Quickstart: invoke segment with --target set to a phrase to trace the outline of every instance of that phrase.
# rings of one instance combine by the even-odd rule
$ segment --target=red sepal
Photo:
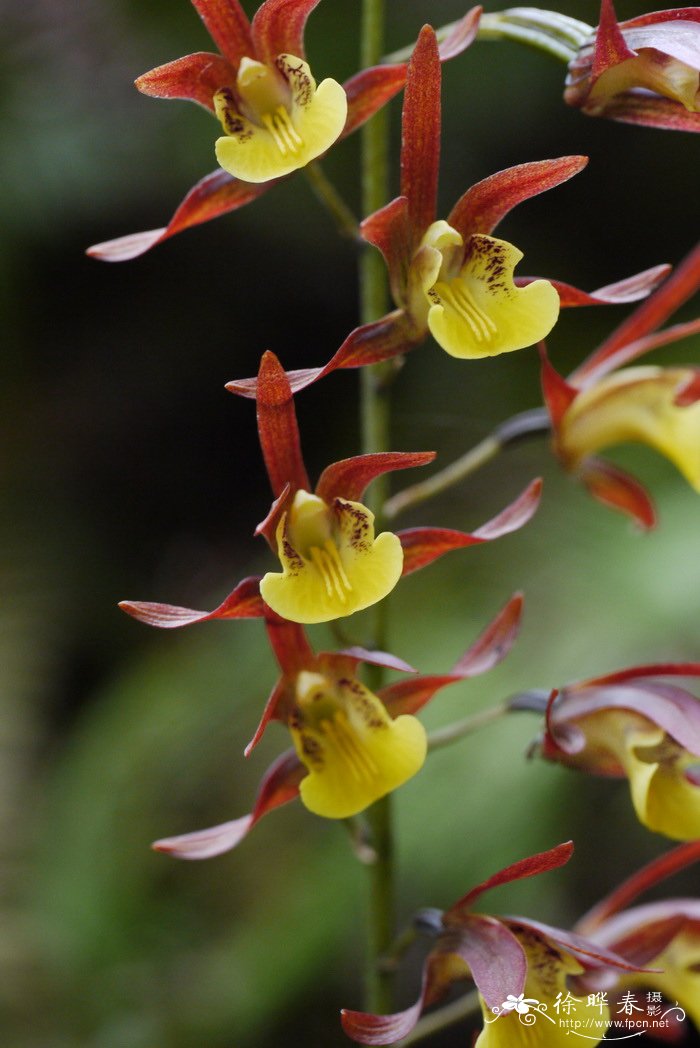
[[[577,923],[577,927],[588,932],[628,906],[637,898],[669,877],[700,860],[700,841],[692,841],[680,845],[650,862],[633,874],[591,909]]]
[[[250,29],[250,23],[238,0],[192,0],[193,5],[198,12],[210,35],[222,54],[231,62],[236,71],[241,58],[245,56],[254,58],[255,54]]]
[[[234,69],[226,59],[214,53],[199,52],[181,58],[153,69],[137,78],[135,85],[140,92],[151,97],[191,100],[198,103],[214,113],[215,109],[213,98],[214,93],[222,87],[235,84],[236,76]]]
[[[545,344],[540,342],[539,349],[541,368],[541,382],[544,400],[555,432],[560,425],[563,417],[580,391],[568,383],[554,368],[548,358]]]
[[[361,126],[402,89],[405,83],[407,64],[377,66],[360,71],[343,84],[347,99],[348,113],[345,126],[340,138],[345,138]]]
[[[364,220],[360,226],[361,234],[366,241],[379,249],[384,257],[388,270],[393,298],[397,305],[406,306],[406,290],[410,263],[413,249],[407,197],[398,197]]]
[[[357,368],[399,355],[416,344],[415,336],[406,323],[403,312],[399,310],[387,315],[379,320],[354,329],[328,363],[322,367],[296,370],[286,374],[292,391],[296,393],[338,369]],[[257,398],[258,379],[254,378],[231,380],[224,388],[233,393],[251,399]]]
[[[647,297],[669,273],[671,266],[662,264],[622,280],[588,293],[568,284],[547,277],[559,294],[561,308],[566,308],[605,304],[615,305],[631,303]],[[514,283],[518,286],[524,286],[540,278],[534,277],[516,277]]]
[[[182,859],[193,860],[204,859],[220,855],[236,847],[262,817],[271,811],[293,800],[298,796],[299,784],[306,774],[306,769],[299,761],[294,751],[290,750],[281,755],[270,767],[262,779],[252,813],[221,825],[183,835],[157,840],[152,846],[154,850]]]
[[[522,164],[496,173],[474,185],[459,199],[448,217],[448,223],[458,231],[465,240],[474,233],[490,234],[512,208],[524,201],[561,184],[582,170],[588,162],[588,158],[583,156],[569,156],[561,158]]]
[[[291,494],[300,489],[310,491],[310,486],[303,459],[292,392],[287,376],[278,359],[272,351],[266,351],[261,359],[257,388],[257,414],[259,437],[264,459],[274,496],[278,498],[287,485],[291,485]]]
[[[506,657],[518,634],[523,603],[522,595],[516,594],[479,636],[448,674],[428,676],[421,676],[391,684],[382,689],[379,695],[393,718],[403,714],[417,714],[433,697],[437,691],[448,685],[483,674],[496,666]]]
[[[506,867],[472,889],[456,903],[445,912],[443,919],[446,928],[460,923],[461,917],[470,911],[474,903],[486,892],[496,887],[561,867],[569,861],[573,853],[573,842],[569,841],[544,852],[526,858]]]
[[[314,662],[314,654],[302,625],[282,618],[274,613],[271,609],[267,609],[266,620],[266,627],[270,644],[280,667],[284,675],[292,675],[309,666]]]
[[[670,944],[676,936],[687,925],[687,919],[684,913],[676,913],[642,924],[618,938],[611,939],[610,944],[616,954],[623,956],[627,961],[636,966],[646,966],[661,954]]]
[[[700,333],[700,318],[692,321],[674,325],[662,331],[651,334],[624,345],[609,355],[597,365],[588,366],[584,364],[576,373],[579,377],[585,373],[585,378],[579,380],[582,387],[588,386],[602,376],[623,366],[653,350],[680,340],[687,337]]]
[[[631,58],[636,57],[636,53],[627,46],[622,32],[618,23],[612,0],[602,0],[599,24],[596,35],[591,77],[591,84],[606,70]]]
[[[404,1039],[414,1028],[423,1009],[435,1003],[444,995],[452,980],[445,976],[441,955],[434,950],[426,960],[423,971],[421,992],[417,1001],[407,1009],[388,1015],[377,1015],[344,1009],[341,1010],[341,1020],[344,1031],[351,1038],[359,1043],[372,1046],[393,1044]]]
[[[118,604],[120,608],[135,619],[155,627],[166,629],[178,628],[196,623],[217,619],[254,618],[264,617],[266,610],[259,592],[260,577],[248,577],[240,582],[221,604],[212,611],[203,611],[160,603],[132,601],[123,601]]]
[[[580,470],[581,479],[592,496],[604,505],[617,510],[629,516],[640,529],[647,531],[656,527],[657,517],[654,504],[645,489],[631,476],[611,463],[596,457],[586,459]]]
[[[408,213],[414,248],[435,217],[440,151],[441,111],[440,97],[441,81],[440,62],[435,34],[431,26],[424,26],[420,33],[409,63],[404,96],[402,120],[401,169],[400,193],[408,199]]]
[[[208,221],[246,205],[267,191],[277,180],[257,184],[241,182],[222,170],[217,170],[204,178],[191,189],[177,209],[167,226],[159,229],[132,234],[94,245],[86,250],[89,256],[103,261],[114,262],[126,261],[138,257],[165,240],[191,227]]]
[[[276,58],[281,54],[287,53],[305,60],[304,39],[305,26],[309,15],[320,0],[267,0],[258,9],[253,18],[251,30],[256,55],[261,62],[274,65]]]
[[[654,332],[688,299],[700,288],[700,242],[674,270],[658,290],[637,308],[579,367],[571,377],[578,381],[594,374],[599,377],[619,365],[620,351]]]
[[[541,938],[561,947],[579,961],[585,969],[614,968],[628,972],[640,971],[639,967],[622,956],[577,934],[536,921],[519,917],[508,918],[509,926],[533,932]],[[646,971],[658,972],[660,969],[640,969]]]
[[[655,663],[626,668],[569,685],[567,690],[577,690],[585,688],[620,684],[635,680],[639,680],[663,676],[700,677],[700,663],[690,662],[692,663]]]
[[[442,62],[452,59],[460,54],[473,43],[477,36],[480,18],[483,11],[482,6],[476,6],[469,11],[455,24],[450,32],[439,45],[439,55]]]
[[[676,101],[669,98],[631,94],[621,94],[606,102],[604,113],[605,117],[621,122],[639,126],[655,127],[660,129],[700,133],[700,113],[688,111]]]
[[[276,535],[279,522],[289,503],[291,491],[291,484],[287,483],[279,495],[273,502],[265,518],[256,526],[254,534],[257,536],[263,534],[274,554],[277,554],[277,542]]]
[[[323,471],[314,492],[325,501],[329,502],[338,497],[353,501],[359,501],[368,486],[374,479],[391,471],[401,470],[426,465],[436,458],[436,452],[397,453],[385,452],[352,457],[332,464]]]
[[[700,22],[700,9],[697,7],[686,7],[684,8],[677,8],[653,12],[634,17],[619,24],[623,30],[642,27],[649,25],[667,23],[680,20]]]
[[[538,507],[541,495],[542,481],[538,479],[531,483],[517,499],[499,514],[471,534],[449,529],[419,527],[398,532],[404,552],[403,576],[423,567],[452,550],[484,542],[493,540],[520,528],[531,519]]]

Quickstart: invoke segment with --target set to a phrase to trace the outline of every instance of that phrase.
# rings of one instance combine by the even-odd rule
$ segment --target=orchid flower
[[[353,648],[341,652],[314,654],[301,627],[269,613],[266,617],[268,634],[283,674],[272,690],[255,734],[245,751],[247,756],[258,743],[271,720],[285,724],[291,734],[295,749],[282,754],[264,774],[252,813],[217,827],[155,842],[154,849],[188,860],[215,856],[235,847],[263,815],[300,796],[303,804],[314,813],[329,818],[345,818],[359,813],[380,797],[397,788],[420,769],[426,756],[426,733],[415,715],[445,686],[480,675],[499,664],[516,640],[522,611],[522,597],[516,594],[447,675],[413,676],[381,688],[376,695],[356,678],[359,663],[370,663],[408,674],[416,672],[404,661],[386,653]]]
[[[618,24],[612,0],[602,0],[599,25],[591,41],[582,47],[570,64],[564,97],[565,101],[592,116],[603,116],[623,122],[673,130],[700,131],[700,10],[696,7],[679,8],[645,14]]]
[[[430,910],[419,916],[420,926],[432,932],[437,939],[424,964],[421,995],[414,1005],[401,1012],[383,1016],[345,1010],[342,1014],[343,1028],[352,1039],[368,1045],[392,1044],[405,1038],[415,1026],[422,1011],[444,997],[453,983],[470,978],[477,986],[485,1024],[475,1048],[556,1048],[570,1044],[569,1030],[549,1014],[558,999],[568,993],[571,978],[586,972],[638,970],[620,955],[579,935],[521,917],[496,917],[472,912],[474,903],[489,889],[563,866],[572,856],[573,846],[570,842],[515,863],[479,884],[445,912]],[[604,1037],[606,1013],[587,1001],[577,1000],[576,1015],[584,1023],[591,1017],[590,1031]]]
[[[576,930],[608,949],[620,953],[633,963],[642,965],[651,964],[657,971],[641,971],[621,977],[624,985],[660,992],[667,1002],[680,1006],[700,1031],[700,901],[696,898],[671,898],[634,906],[628,904],[670,876],[700,860],[700,840],[677,847],[650,862],[615,889],[577,923]]]
[[[678,840],[690,840],[700,837],[700,700],[677,684],[661,681],[660,677],[700,677],[700,663],[669,663],[632,667],[569,685],[547,697],[546,693],[527,693],[512,700],[512,709],[546,708],[545,729],[537,747],[541,757],[589,773],[628,780],[633,805],[639,820],[651,830]]]
[[[186,196],[165,228],[130,235],[95,245],[87,253],[106,262],[134,259],[176,233],[239,208],[253,201],[279,180],[325,153],[336,141],[352,133],[405,86],[406,63],[380,65],[360,71],[342,86],[330,77],[317,86],[305,56],[304,34],[307,18],[320,0],[264,0],[250,23],[238,0],[192,0],[220,53],[197,52],[156,68],[136,79],[138,90],[153,97],[183,99],[197,102],[218,118],[224,134],[216,140],[215,151],[221,169],[200,180]],[[460,20],[440,46],[443,61],[460,54],[475,39],[481,8],[475,7]]]
[[[606,504],[629,514],[642,529],[654,526],[656,513],[648,495],[634,479],[597,456],[598,451],[628,440],[648,444],[672,461],[696,491],[700,490],[700,370],[690,366],[669,367],[645,366],[617,369],[651,350],[700,331],[700,320],[676,325],[658,333],[657,329],[700,285],[700,247],[696,247],[661,287],[586,360],[567,381],[555,371],[541,347],[543,395],[551,418],[554,450],[564,468],[578,475],[594,496]]]
[[[292,392],[287,376],[275,354],[267,351],[262,358],[258,378],[257,418],[260,442],[274,497],[270,510],[255,532],[263,535],[280,561],[281,572],[268,572],[259,582],[260,602],[254,614],[262,615],[263,601],[281,617],[306,624],[330,621],[368,607],[385,597],[403,576],[423,567],[452,550],[496,539],[524,525],[538,509],[542,481],[534,480],[514,502],[472,534],[450,529],[419,527],[375,536],[373,513],[359,501],[370,481],[388,472],[427,464],[435,458],[435,452],[383,453],[358,456],[331,464],[323,471],[313,491],[304,464]],[[218,608],[211,612],[154,603],[126,601],[119,605],[129,614],[154,626],[175,627],[215,618],[239,617],[238,587]]]
[[[542,339],[555,325],[560,307],[626,303],[645,297],[668,271],[668,266],[660,266],[589,293],[559,281],[514,276],[514,268],[523,256],[518,248],[492,235],[497,225],[516,205],[566,181],[585,168],[587,157],[571,156],[520,165],[496,173],[466,190],[444,221],[435,217],[440,147],[440,102],[441,80],[439,56],[434,31],[427,25],[421,33],[408,66],[402,118],[401,195],[360,224],[363,238],[383,252],[396,309],[380,319],[354,329],[325,367],[292,371],[288,377],[295,392],[339,368],[356,368],[400,355],[422,343],[429,333],[449,355],[465,359],[486,358],[530,346]],[[231,381],[226,388],[243,396],[256,397],[256,379]]]

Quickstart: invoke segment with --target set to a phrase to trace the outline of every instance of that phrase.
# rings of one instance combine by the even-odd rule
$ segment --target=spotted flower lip
[[[197,52],[151,70],[136,80],[137,89],[151,97],[190,100],[204,107],[220,120],[224,134],[216,143],[217,158],[222,168],[203,178],[189,191],[165,227],[132,234],[89,247],[89,256],[114,263],[134,259],[177,233],[247,205],[289,174],[325,153],[331,145],[355,131],[404,87],[407,63],[384,64],[362,70],[341,85],[329,77],[316,86],[307,61],[304,44],[306,20],[320,0],[264,0],[250,22],[238,0],[191,0],[220,52]],[[471,44],[476,34],[482,8],[474,7],[463,16],[439,47],[443,61],[456,57]]]
[[[570,64],[564,97],[566,102],[582,109],[587,115],[607,117],[618,121],[672,130],[700,131],[700,8],[679,8],[650,13],[619,23],[611,0],[602,0],[599,25],[591,41],[582,47]]]
[[[635,479],[597,455],[599,451],[625,440],[646,443],[672,461],[695,490],[700,490],[700,369],[689,366],[668,367],[648,366],[624,367],[650,351],[700,332],[700,318],[661,329],[661,325],[700,288],[700,245],[693,248],[677,268],[566,380],[551,365],[544,346],[540,347],[543,396],[550,416],[553,435],[553,449],[564,468],[577,474],[595,499],[630,516],[641,529],[649,529],[656,524],[656,513],[649,495]]]
[[[271,644],[283,673],[273,688],[246,754],[250,755],[272,721],[280,722],[290,730],[295,747],[279,756],[263,776],[252,812],[229,822],[200,831],[159,840],[152,847],[174,857],[191,860],[212,858],[236,847],[263,816],[299,797],[308,809],[327,818],[345,818],[362,810],[374,800],[398,787],[419,770],[425,757],[425,733],[415,715],[444,687],[479,675],[498,665],[508,653],[518,635],[523,603],[522,596],[516,593],[448,673],[420,676],[406,662],[388,653],[352,648],[338,652],[314,654],[302,626],[285,620],[266,609],[265,620]],[[356,677],[360,663],[379,665],[409,675],[382,688],[374,696]]]
[[[546,710],[545,731],[537,747],[544,758],[585,772],[628,780],[632,800],[638,819],[650,830],[678,840],[690,840],[700,837],[700,702],[692,693],[662,678],[700,677],[700,663],[661,663],[629,668],[568,686],[551,694]],[[521,708],[528,708],[528,699],[523,695]]]
[[[472,907],[485,892],[495,887],[562,867],[572,856],[573,846],[570,842],[512,864],[474,888],[445,912],[436,911],[431,922],[437,940],[424,965],[421,994],[415,1004],[404,1011],[385,1016],[345,1010],[341,1013],[344,1030],[353,1040],[370,1045],[392,1044],[405,1038],[415,1026],[423,1009],[441,1000],[455,981],[471,978],[478,988],[485,1026],[475,1044],[481,1048],[540,1045],[544,1048],[569,1044],[568,1030],[544,1023],[539,1026],[523,1025],[519,1020],[534,1006],[556,1000],[557,993],[566,993],[568,978],[591,972],[637,972],[638,968],[617,953],[578,934],[520,917],[497,917],[474,913]],[[600,1017],[600,1011],[580,1002],[576,1016],[588,1013]]]

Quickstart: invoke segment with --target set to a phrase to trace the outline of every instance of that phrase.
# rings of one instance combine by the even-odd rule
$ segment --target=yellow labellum
[[[561,421],[558,437],[558,447],[563,457],[571,467],[575,467],[584,459],[602,449],[624,442],[640,442],[649,445],[673,462],[695,490],[700,492],[700,402],[687,406],[679,406],[674,403],[677,393],[692,376],[688,370],[648,366],[625,369],[605,377],[577,396]]]
[[[414,716],[404,715],[392,720],[378,697],[354,678],[331,680],[318,673],[303,671],[297,677],[295,709],[289,724],[297,754],[310,773],[300,783],[301,800],[315,814],[330,818],[345,818],[356,814],[412,777],[424,763],[427,745],[424,728]]]
[[[465,359],[478,359],[520,349],[538,342],[550,332],[557,320],[559,311],[559,297],[553,286],[545,280],[537,280],[522,288],[516,287],[513,280],[514,268],[523,256],[517,248],[505,241],[481,234],[472,235],[464,250],[462,236],[443,220],[429,226],[414,259],[413,272],[409,278],[412,313],[419,322],[427,307],[427,326],[438,344],[450,355]],[[418,288],[422,292],[423,306],[418,301]]]
[[[278,553],[283,569],[281,573],[267,573],[261,581],[260,591],[265,602],[280,615],[295,622],[308,623],[322,622],[349,615],[379,601],[393,589],[401,576],[403,565],[403,552],[400,541],[393,533],[385,532],[374,538],[374,515],[360,503],[336,499],[330,506],[317,496],[304,491],[297,491],[288,514],[282,516],[277,533]]]
[[[567,976],[581,973],[583,969],[573,958],[531,932],[511,925],[511,929],[525,951],[528,968],[523,997],[532,1003],[527,1012],[520,1013],[514,1009],[504,1010],[496,1017],[481,998],[484,1027],[475,1044],[476,1048],[571,1048],[571,1032],[566,1023],[566,1005],[560,1008],[559,1016],[554,1007],[558,997],[561,1005],[567,997]],[[609,1022],[609,1008],[605,1005],[590,1004],[586,996],[572,995],[570,1001],[571,1015],[586,1024],[586,1037],[594,1044],[603,1039]]]
[[[661,728],[642,716],[631,711],[607,710],[590,715],[580,725],[586,736],[587,745],[579,763],[585,769],[587,760],[605,753],[614,755],[629,782],[632,801],[638,818],[648,829],[676,840],[691,840],[700,838],[700,787],[692,784],[685,776],[685,769],[700,762],[699,758],[687,752]]]
[[[341,134],[347,117],[347,99],[343,87],[333,79],[326,79],[317,87],[306,62],[291,55],[279,55],[274,68],[245,57],[240,63],[235,92],[225,88],[214,95],[216,111],[226,134],[216,141],[216,158],[223,169],[244,181],[258,183],[282,176],[302,167],[325,152]]]
[[[691,112],[698,112],[700,108],[700,78],[698,70],[677,59],[662,54],[654,49],[641,48],[637,56],[626,60],[603,72],[595,82],[588,97],[587,108],[604,108],[605,102],[617,95],[638,87],[678,102]]]
[[[667,948],[659,955],[650,961],[651,966],[663,970],[652,975],[635,975],[631,982],[659,991],[671,1002],[677,1001],[697,1028],[700,1028],[700,927],[689,924],[677,933]]]

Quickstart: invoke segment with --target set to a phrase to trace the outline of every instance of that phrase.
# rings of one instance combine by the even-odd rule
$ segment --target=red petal
[[[532,482],[524,492],[510,505],[493,519],[471,534],[449,529],[419,527],[398,532],[404,551],[403,576],[425,566],[450,551],[498,538],[520,528],[532,518],[539,504],[542,483],[539,479]]]
[[[316,487],[316,494],[327,502],[337,497],[358,502],[369,484],[376,478],[389,472],[421,466],[432,462],[436,456],[436,452],[410,453],[397,453],[385,452],[352,457],[332,464],[323,471]]]
[[[635,57],[636,53],[628,48],[621,30],[613,7],[612,0],[602,0],[600,18],[596,36],[591,79],[592,83],[604,72],[613,66]]]
[[[440,62],[435,34],[431,26],[423,26],[409,63],[403,107],[402,123],[401,170],[401,195],[408,199],[408,213],[415,247],[435,217],[440,151],[441,112],[440,98],[441,82]]]
[[[393,718],[405,713],[414,714],[420,711],[433,697],[437,691],[446,686],[484,673],[496,666],[506,655],[517,637],[522,609],[523,597],[517,593],[455,665],[449,674],[417,677],[411,680],[397,682],[382,689],[379,695]]]
[[[544,400],[551,419],[553,430],[557,430],[564,415],[575,399],[579,391],[568,383],[554,368],[548,358],[545,345],[541,343],[539,348],[541,368],[541,382]]]
[[[286,710],[279,710],[287,695],[288,681],[282,677],[275,685],[269,696],[260,719],[253,736],[244,749],[244,756],[248,757],[261,740],[268,725],[273,720],[286,720]]]
[[[674,403],[678,406],[683,407],[689,407],[696,403],[700,400],[700,368],[692,368],[691,374],[685,385],[679,390],[674,399]],[[698,320],[695,325],[700,329],[700,320]]]
[[[176,60],[158,67],[142,75],[135,81],[135,85],[140,92],[151,97],[164,98],[185,99],[195,101],[215,113],[213,94],[223,86],[235,84],[236,76],[234,69],[226,59],[216,54],[200,52]]]
[[[357,368],[402,354],[416,344],[415,336],[409,329],[403,311],[396,311],[376,321],[354,329],[328,363],[320,368],[303,369],[286,373],[292,391],[297,392],[338,369]],[[258,379],[243,379],[230,381],[225,388],[231,392],[250,399],[257,398]]]
[[[522,928],[535,933],[541,938],[548,940],[556,945],[561,946],[583,964],[584,968],[591,969],[602,967],[611,967],[626,971],[639,971],[639,967],[618,954],[584,938],[576,933],[557,928],[537,921],[518,917],[507,920],[511,927]]]
[[[200,622],[216,619],[255,618],[265,616],[265,606],[259,594],[259,577],[250,577],[241,581],[237,586],[217,608],[212,611],[204,611],[158,603],[126,601],[119,602],[119,607],[128,614],[140,621],[155,627],[167,629],[177,628]]]
[[[192,0],[193,5],[198,12],[209,33],[221,52],[233,65],[236,71],[241,58],[245,56],[255,59],[255,53],[250,32],[250,24],[238,0]]]
[[[666,23],[678,20],[700,22],[700,9],[697,7],[687,7],[685,8],[676,8],[668,10],[658,11],[638,16],[620,23],[622,30],[636,28],[654,24],[659,24]]]
[[[286,374],[277,357],[267,350],[262,357],[258,375],[257,396],[257,414],[260,443],[274,495],[278,497],[288,483],[294,493],[300,489],[309,491],[310,487],[303,459],[292,393]]]
[[[398,657],[386,652],[378,651],[371,651],[358,646],[354,646],[334,653],[324,653],[319,658],[331,659],[339,657],[347,658],[354,661],[379,666],[400,672],[413,674],[417,673],[414,667]]]
[[[700,676],[700,663],[655,663],[631,667],[573,684],[568,689],[577,689],[625,683],[631,680],[639,680],[645,678],[664,676],[672,676],[693,677]]]
[[[443,920],[445,925],[459,923],[462,916],[470,911],[473,905],[480,896],[491,889],[510,882],[530,877],[566,865],[573,853],[573,843],[569,841],[543,852],[519,861],[501,870],[474,888],[446,911]]]
[[[402,64],[372,67],[360,72],[344,83],[348,106],[348,113],[346,123],[341,138],[346,137],[360,127],[403,88],[406,78],[407,64]]]
[[[654,505],[644,488],[632,477],[609,462],[593,457],[586,460],[581,470],[581,478],[591,495],[603,504],[626,514],[643,530],[649,530],[655,527],[657,518]]]
[[[506,925],[492,917],[469,914],[459,922],[459,934],[449,940],[449,950],[462,958],[469,966],[473,980],[489,1008],[497,1008],[505,1001],[508,995],[518,995],[523,992],[527,973],[527,960],[522,946]]]
[[[589,911],[576,925],[587,933],[593,928],[608,920],[610,916],[626,908],[637,898],[664,880],[700,860],[700,841],[692,841],[681,845],[653,860],[633,874]]]
[[[484,8],[480,6],[475,6],[462,19],[455,23],[450,32],[439,45],[439,55],[442,62],[452,59],[462,53],[475,40],[478,31],[480,18]]]
[[[304,40],[304,32],[307,19],[312,10],[317,6],[320,0],[267,0],[258,9],[252,21],[252,35],[257,59],[272,66],[280,54],[290,54],[301,59],[305,59]]]
[[[265,519],[256,526],[255,535],[263,534],[271,549],[276,555],[277,551],[276,531],[280,520],[287,507],[291,490],[291,486],[288,482],[279,495],[273,502]]]
[[[618,365],[619,351],[655,331],[689,298],[700,288],[700,243],[686,257],[657,291],[633,312],[574,373],[578,381],[595,373],[598,377]]]
[[[361,223],[360,230],[364,239],[379,249],[384,257],[389,272],[392,294],[397,305],[405,305],[408,271],[412,256],[412,241],[407,198],[397,197],[383,208],[368,217]]]
[[[597,365],[585,363],[574,373],[577,377],[585,375],[584,381],[580,381],[580,385],[585,387],[604,375],[623,366],[653,350],[680,340],[686,337],[700,333],[700,318],[695,320],[671,326],[663,331],[651,334],[624,345],[600,361]]]
[[[138,257],[166,239],[191,227],[205,222],[242,207],[258,197],[274,184],[275,180],[259,184],[241,182],[222,170],[218,170],[205,177],[192,188],[181,203],[167,226],[159,229],[129,235],[94,245],[86,251],[89,256],[110,262],[126,261]]]
[[[620,281],[588,293],[565,283],[547,278],[558,292],[561,308],[606,304],[624,304],[634,302],[647,297],[670,271],[671,266],[662,264]],[[519,277],[515,279],[516,286],[524,286],[540,278],[534,277]]]
[[[466,239],[474,233],[490,234],[510,210],[518,204],[560,184],[571,178],[586,166],[589,158],[582,156],[568,156],[562,158],[522,164],[499,172],[472,186],[459,200],[448,217],[448,222]]]
[[[494,619],[452,669],[452,673],[461,678],[471,678],[487,672],[499,664],[506,656],[517,638],[521,622],[524,599],[522,594],[516,593]]]
[[[651,95],[647,96],[629,93],[616,96],[606,103],[603,115],[610,119],[634,125],[653,127],[667,130],[695,132],[700,133],[700,113],[687,111],[680,103],[668,98]]]
[[[685,926],[687,922],[686,916],[682,912],[659,920],[642,924],[637,928],[622,937],[610,940],[610,946],[614,949],[615,953],[622,956],[629,962],[637,966],[646,966],[661,954],[670,944],[676,936]]]
[[[260,785],[254,808],[251,814],[221,825],[192,833],[158,840],[153,845],[154,850],[167,853],[177,858],[193,860],[217,856],[236,847],[263,815],[293,800],[298,794],[298,785],[307,772],[292,750],[280,756],[267,771]]]

